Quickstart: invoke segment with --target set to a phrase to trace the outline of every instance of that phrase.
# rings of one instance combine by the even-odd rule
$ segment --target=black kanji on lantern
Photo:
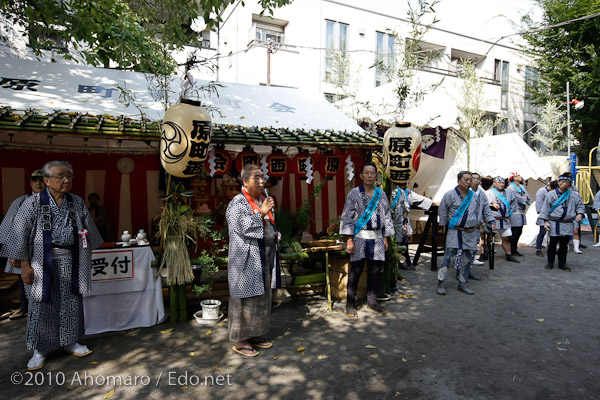
[[[331,174],[335,174],[339,171],[340,161],[338,157],[329,157],[325,160],[327,160],[325,167],[325,172]]]
[[[394,181],[406,181],[410,178],[411,172],[410,170],[394,170],[390,171],[390,179]]]
[[[208,149],[208,144],[209,143],[192,141],[191,143],[191,147],[189,155],[189,157],[194,158],[200,158],[204,160],[206,157]]]
[[[299,173],[304,174],[306,173],[306,160],[309,158],[307,157],[300,157],[296,159],[297,163],[297,169]]]
[[[183,170],[183,174],[188,175],[193,175],[197,174],[201,172],[203,167],[203,161],[188,161],[188,162],[184,171]]]
[[[190,134],[192,140],[203,141],[207,142],[210,141],[211,127],[211,121],[206,121],[192,120],[193,128]]]
[[[280,174],[286,172],[287,162],[288,161],[284,158],[272,158],[270,161],[270,170],[271,172]]]
[[[389,160],[390,167],[395,168],[409,168],[410,164],[409,165],[411,158],[412,160],[412,155],[408,155],[404,156],[400,155],[390,155],[390,162]]]
[[[392,153],[397,152],[402,153],[406,152],[410,152],[412,141],[412,139],[407,137],[401,137],[399,138],[390,138],[389,152]]]
[[[243,166],[251,164],[254,164],[259,165],[260,159],[260,158],[258,155],[254,154],[246,154],[242,156],[242,164]]]
[[[224,172],[226,172],[229,161],[224,155],[219,152],[215,152],[214,163],[214,167],[215,171]]]

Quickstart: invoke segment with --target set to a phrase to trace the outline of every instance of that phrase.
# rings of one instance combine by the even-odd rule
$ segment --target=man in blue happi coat
[[[458,270],[457,277],[459,281],[458,290],[470,295],[475,293],[465,285],[468,271],[465,276],[465,267],[469,266],[477,247],[477,243],[479,239],[479,230],[485,215],[490,220],[486,222],[494,224],[496,220],[488,213],[484,214],[484,207],[488,206],[485,201],[471,190],[472,174],[468,171],[460,171],[457,176],[457,186],[444,195],[439,207],[439,226],[447,226],[446,245],[445,253],[438,272],[438,283],[437,294],[446,295],[444,283],[451,260],[455,257],[454,267]]]
[[[556,247],[559,245],[558,254],[558,268],[567,271],[572,271],[567,264],[567,257],[568,245],[574,232],[574,222],[580,222],[583,217],[585,212],[585,208],[580,195],[576,191],[570,190],[572,176],[563,173],[558,180],[558,188],[549,192],[547,195],[539,217],[544,221],[545,228],[550,232],[550,240],[548,246],[548,262],[544,269],[548,270],[553,268],[555,257],[557,253]]]

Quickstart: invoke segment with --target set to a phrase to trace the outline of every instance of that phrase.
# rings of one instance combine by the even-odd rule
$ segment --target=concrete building
[[[398,102],[393,94],[395,86],[394,78],[387,76],[384,68],[373,67],[377,60],[383,65],[393,69],[402,63],[403,42],[408,38],[411,25],[404,10],[388,1],[371,2],[324,0],[296,0],[291,5],[274,10],[273,17],[260,16],[258,6],[249,2],[243,7],[237,3],[221,12],[223,21],[219,30],[211,34],[211,47],[215,48],[217,69],[204,77],[225,81],[252,84],[292,87],[322,94],[333,102],[351,96],[355,103],[370,103],[369,110],[346,105],[346,111],[357,119],[363,118],[392,120],[398,112]],[[420,42],[421,56],[433,56],[433,60],[422,66],[413,79],[413,87],[417,89],[441,82],[439,87],[420,101],[406,101],[404,119],[422,125],[457,125],[457,103],[462,101],[458,92],[463,80],[458,77],[461,60],[468,59],[476,65],[477,74],[484,82],[482,107],[489,118],[503,117],[503,121],[493,129],[495,134],[515,132],[523,134],[535,124],[534,110],[525,98],[525,82],[535,83],[536,75],[529,58],[506,40],[497,43],[437,28],[433,26]],[[339,85],[340,63],[335,57],[343,54],[344,83]],[[529,133],[522,137],[529,142]]]

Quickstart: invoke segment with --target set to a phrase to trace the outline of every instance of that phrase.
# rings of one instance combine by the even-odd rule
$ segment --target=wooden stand
[[[350,269],[350,263],[349,256],[343,256],[339,257],[332,257],[332,263],[329,269],[331,292],[331,297],[339,299],[346,299],[347,295],[347,291],[348,277]],[[367,294],[367,275],[366,268],[364,268],[359,280],[356,299],[365,299]]]
[[[444,247],[438,247],[438,206],[432,205],[429,210],[424,212],[429,215],[419,243],[417,251],[413,260],[413,265],[417,265],[419,258],[422,253],[431,253],[431,271],[437,271],[437,255],[444,255]],[[431,232],[431,245],[426,245],[425,242],[430,232]]]

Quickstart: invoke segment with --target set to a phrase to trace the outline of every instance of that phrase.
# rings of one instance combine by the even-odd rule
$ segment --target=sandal
[[[239,348],[234,345],[232,348],[233,351],[244,356],[250,357],[254,357],[258,355],[260,353],[251,347],[245,347]],[[246,352],[250,352],[251,353],[246,353]]]
[[[388,310],[384,307],[378,304],[374,304],[372,305],[368,305],[369,308],[374,311],[380,314],[387,314],[388,312]]]
[[[356,307],[352,305],[347,305],[346,308],[346,313],[348,317],[353,318],[358,318],[358,315]]]
[[[263,349],[268,349],[272,347],[273,347],[273,342],[271,342],[264,338],[259,338],[255,341],[250,341],[248,342],[252,345],[250,346],[257,347]]]

